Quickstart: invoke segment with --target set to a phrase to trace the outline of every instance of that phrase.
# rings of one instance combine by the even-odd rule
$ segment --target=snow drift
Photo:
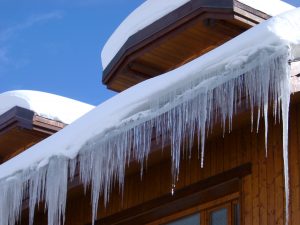
[[[288,116],[290,96],[290,66],[288,61],[300,56],[300,8],[273,18],[257,26],[210,52],[175,70],[139,84],[119,94],[100,105],[61,131],[0,166],[0,192],[5,194],[0,195],[0,225],[13,225],[19,219],[22,207],[22,199],[25,192],[29,192],[30,225],[34,217],[34,208],[40,200],[44,200],[48,209],[48,225],[58,225],[63,223],[66,203],[67,183],[74,175],[75,167],[79,167],[81,181],[86,186],[91,185],[92,195],[93,220],[95,219],[98,205],[99,194],[103,195],[106,204],[109,200],[109,195],[113,182],[118,182],[121,190],[123,189],[126,163],[132,160],[140,161],[142,167],[150,151],[152,132],[162,144],[171,143],[171,149],[173,182],[177,181],[178,175],[180,158],[182,153],[181,145],[186,140],[189,145],[183,150],[189,152],[194,138],[197,134],[201,144],[199,149],[203,161],[206,132],[218,117],[224,128],[227,120],[231,122],[242,97],[246,97],[246,101],[253,114],[256,107],[258,115],[263,115],[266,129],[265,135],[267,139],[268,104],[273,103],[273,111],[276,117],[280,116],[283,126],[283,150],[285,174],[286,208],[288,208],[289,192],[288,169]]]

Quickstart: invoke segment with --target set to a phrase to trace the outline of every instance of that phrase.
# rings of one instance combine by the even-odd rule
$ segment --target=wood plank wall
[[[250,132],[250,125],[244,126],[224,136],[216,137],[208,141],[206,145],[205,166],[201,170],[197,151],[193,151],[191,159],[186,159],[182,160],[179,180],[176,187],[178,189],[214,175],[215,175],[248,162],[252,162],[252,174],[243,178],[242,185],[242,225],[284,225],[284,197],[282,147],[282,133],[280,124],[274,125],[273,120],[269,123],[268,154],[268,158],[265,157],[264,136],[263,123],[261,123],[259,134]],[[102,205],[99,208],[99,218],[110,215],[159,197],[170,192],[171,186],[170,161],[165,161],[145,170],[142,182],[139,173],[132,174],[126,178],[125,189],[123,198],[117,188],[112,192],[110,205],[105,209]],[[290,206],[290,224],[294,225],[299,224],[300,218],[300,153],[299,149],[300,145],[300,104],[291,106],[290,117],[290,133],[289,137],[290,165],[291,205]],[[70,195],[67,205],[66,225],[76,225],[89,224],[91,221],[91,209],[89,193],[85,198],[82,194],[82,189]],[[46,224],[44,219],[37,215],[36,224]]]

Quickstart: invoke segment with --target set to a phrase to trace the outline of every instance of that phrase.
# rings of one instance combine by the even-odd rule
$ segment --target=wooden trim
[[[201,218],[200,218],[202,222],[201,225],[206,225],[209,218],[208,219],[207,212],[208,210],[215,207],[215,206],[219,206],[230,203],[235,202],[240,202],[240,193],[232,193],[234,194],[227,195],[221,198],[215,199],[212,201],[202,204],[196,206],[170,215],[166,217],[164,217],[149,223],[146,224],[149,225],[159,225],[169,223],[189,216],[194,214],[199,213]]]
[[[55,133],[65,127],[68,124],[64,124],[64,123],[52,120],[36,115],[35,115],[33,119],[33,128],[34,130],[49,134],[51,134]]]
[[[263,12],[253,8],[240,2],[236,0],[233,1],[234,8],[237,8],[242,10],[246,12],[247,12],[247,16],[249,15],[250,19],[252,16],[250,15],[256,16],[254,17],[259,18],[265,20],[269,19],[271,16]]]
[[[151,24],[133,35],[128,39],[108,65],[103,72],[102,81],[104,84],[108,84],[112,78],[122,66],[127,65],[132,54],[137,54],[141,50],[150,45],[160,40],[167,38],[170,33],[177,32],[196,18],[203,14],[210,13],[210,19],[219,18],[222,13],[224,18],[228,17],[233,19],[236,13],[244,21],[250,20],[250,24],[256,24],[268,18],[268,15],[252,8],[246,5],[240,3],[235,0],[192,0]],[[237,9],[242,9],[238,13]],[[242,12],[247,12],[246,14],[240,13]]]
[[[176,191],[174,195],[169,194],[134,207],[104,218],[97,220],[95,224],[100,225],[105,225],[120,224],[124,225],[137,224],[144,224],[186,209],[204,203],[235,193],[240,191],[241,178],[247,175],[251,174],[251,163],[248,163],[215,176],[206,179],[179,190]]]

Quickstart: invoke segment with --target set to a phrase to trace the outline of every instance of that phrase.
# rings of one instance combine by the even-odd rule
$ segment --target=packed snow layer
[[[0,94],[0,115],[1,115],[9,110],[14,107],[17,106],[31,110],[40,116],[53,120],[62,122],[66,124],[70,124],[71,123],[86,113],[94,108],[94,106],[68,98],[48,93],[38,91],[20,90],[10,91]]]
[[[140,6],[131,13],[119,26],[114,32],[108,40],[103,48],[101,55],[103,71],[107,66],[112,60],[121,48],[131,36],[156,21],[190,1],[191,0],[174,0],[170,1],[152,0],[147,0]],[[274,16],[287,11],[296,8],[282,1],[278,0],[240,0],[240,2],[265,13]]]
[[[23,194],[29,192],[30,223],[34,215],[34,208],[40,200],[44,200],[48,209],[48,225],[59,225],[64,218],[68,178],[74,177],[75,167],[79,168],[80,178],[85,187],[91,185],[92,197],[93,220],[95,219],[98,205],[99,194],[103,195],[105,204],[109,201],[109,195],[113,183],[119,183],[120,190],[123,191],[126,164],[135,159],[141,163],[141,171],[150,151],[151,142],[153,133],[158,141],[163,146],[170,143],[171,149],[173,184],[177,182],[182,151],[189,153],[195,136],[199,138],[202,166],[204,162],[204,150],[206,133],[216,121],[221,121],[223,128],[227,127],[227,120],[230,130],[232,118],[245,95],[247,106],[251,109],[252,114],[257,113],[257,125],[262,114],[264,118],[266,142],[268,133],[268,109],[269,103],[273,103],[273,111],[276,118],[280,116],[283,126],[283,150],[285,174],[286,202],[286,208],[288,209],[289,192],[288,169],[288,115],[290,95],[290,67],[287,61],[299,57],[300,35],[300,8],[273,18],[253,28],[214,50],[177,69],[134,86],[106,101],[64,129],[34,146],[0,166],[0,193],[4,193],[0,198],[0,225],[13,225],[19,218]],[[187,148],[181,149],[183,143],[187,144]]]

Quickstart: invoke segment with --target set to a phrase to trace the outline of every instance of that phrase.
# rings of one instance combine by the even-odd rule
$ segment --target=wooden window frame
[[[162,218],[202,205],[210,204],[213,200],[215,205],[218,199],[234,195],[236,200],[242,192],[242,178],[250,174],[252,170],[252,163],[248,163],[203,180],[176,191],[174,195],[170,194],[149,201],[131,208],[124,210],[120,212],[100,219],[95,222],[96,225],[115,225],[150,224],[154,224],[153,221],[157,221]],[[240,201],[240,206],[242,205]]]
[[[227,208],[229,217],[228,220],[228,224],[231,224],[234,215],[233,214],[233,205],[236,204],[241,204],[240,198],[241,196],[241,192],[237,192],[230,195],[217,199],[211,201],[206,203],[201,204],[195,207],[187,209],[177,213],[168,216],[149,223],[146,225],[165,225],[171,222],[174,222],[181,219],[198,213],[200,216],[200,221],[202,221],[201,225],[211,225],[209,219],[210,213],[218,209],[225,208]]]

